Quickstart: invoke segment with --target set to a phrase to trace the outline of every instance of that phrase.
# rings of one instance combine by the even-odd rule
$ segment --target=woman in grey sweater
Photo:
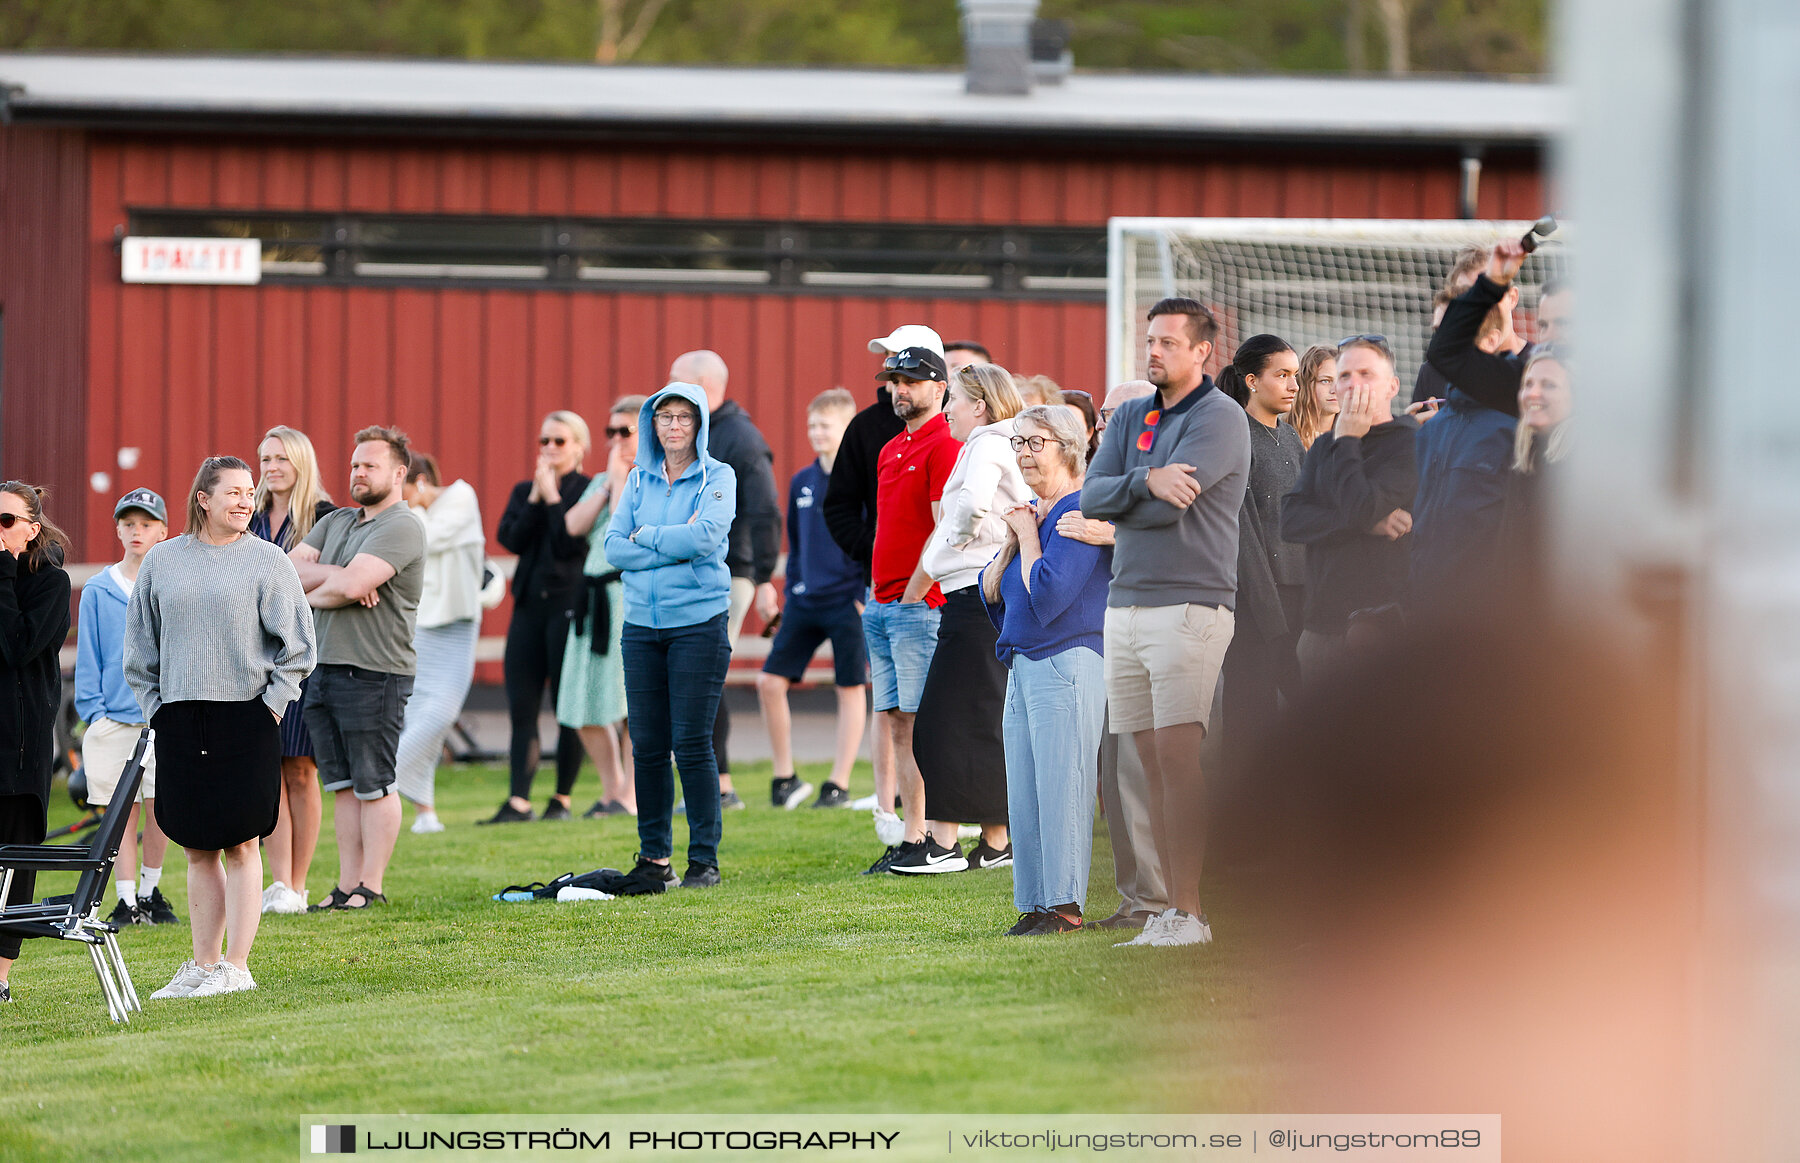
[[[279,807],[281,748],[279,725],[316,662],[313,622],[295,569],[278,547],[249,534],[255,485],[248,465],[235,457],[212,457],[203,462],[189,495],[186,534],[157,546],[145,557],[128,607],[124,665],[126,678],[155,732],[161,777],[155,814],[165,833],[187,851],[193,956],[152,999],[211,995],[255,988],[247,963],[261,912],[262,869],[258,841],[274,829]]]

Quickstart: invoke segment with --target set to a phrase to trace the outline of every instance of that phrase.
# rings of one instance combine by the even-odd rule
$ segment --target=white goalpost
[[[1524,235],[1530,221],[1267,219],[1211,218],[1114,218],[1109,221],[1107,383],[1143,378],[1146,312],[1158,299],[1178,295],[1199,299],[1215,311],[1223,328],[1213,361],[1221,366],[1244,338],[1266,332],[1282,336],[1299,351],[1314,343],[1333,343],[1351,334],[1376,333],[1390,338],[1407,391],[1423,359],[1432,331],[1432,300],[1459,249]],[[1565,227],[1528,259],[1520,274],[1522,327],[1527,333],[1543,282],[1566,273]]]

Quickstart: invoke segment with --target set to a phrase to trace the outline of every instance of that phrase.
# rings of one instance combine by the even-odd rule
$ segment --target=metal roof
[[[343,58],[0,53],[0,115],[17,123],[188,129],[308,128],[344,132],[407,129],[460,133],[682,134],[745,139],[774,135],[852,139],[872,137],[1134,139],[1217,139],[1541,146],[1568,122],[1565,90],[1547,82],[1426,78],[1268,77],[1074,72],[1062,85],[1042,86],[1026,97],[969,95],[961,72],[887,69],[642,66]]]

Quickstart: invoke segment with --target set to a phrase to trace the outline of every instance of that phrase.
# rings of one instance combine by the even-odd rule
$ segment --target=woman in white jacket
[[[1001,730],[1007,674],[996,653],[997,632],[986,614],[978,588],[981,572],[1006,542],[1009,530],[1001,515],[1012,506],[1029,503],[1033,495],[1021,476],[1010,442],[1023,401],[1011,374],[995,364],[965,366],[952,377],[944,412],[953,434],[965,443],[942,494],[939,520],[921,558],[921,570],[938,583],[944,595],[938,641],[919,705],[914,752],[925,786],[928,837],[925,846],[898,859],[890,870],[900,874],[921,874],[1007,866],[1013,858],[1007,830],[1006,770]],[[964,858],[957,840],[958,823],[980,824],[982,841]]]
[[[447,736],[464,706],[472,681],[482,610],[481,595],[486,545],[476,492],[464,479],[441,487],[438,465],[429,454],[413,450],[404,497],[426,529],[426,562],[424,586],[418,608],[414,643],[418,661],[414,688],[406,704],[403,730],[396,752],[396,789],[417,808],[413,833],[433,833],[445,830],[434,809],[435,771]]]

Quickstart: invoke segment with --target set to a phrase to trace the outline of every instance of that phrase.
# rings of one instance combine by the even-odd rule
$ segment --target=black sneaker
[[[150,924],[180,924],[180,919],[157,886],[151,893],[147,900],[140,900],[139,910]]]
[[[1042,922],[1044,914],[1038,910],[1021,914],[1017,922],[1006,932],[1006,936],[1019,936],[1028,934]]]
[[[635,866],[624,878],[614,895],[621,896],[658,894],[678,885],[670,865],[655,863],[640,856]]]
[[[567,820],[572,818],[572,813],[569,807],[565,805],[559,800],[552,798],[539,818],[544,821],[550,821]]]
[[[1070,914],[1051,909],[1041,914],[1038,923],[1022,935],[1051,935],[1078,931],[1084,926],[1080,913]]]
[[[734,790],[720,792],[720,810],[741,810],[747,806]]]
[[[950,848],[941,847],[932,837],[927,836],[926,840],[916,845],[912,851],[893,861],[888,870],[892,873],[905,875],[930,874],[964,871],[969,867],[968,861],[961,853],[959,844]]]
[[[686,873],[679,882],[679,887],[686,889],[717,887],[721,882],[721,875],[717,866],[703,863],[690,861]]]
[[[488,825],[518,822],[528,822],[536,819],[535,813],[528,809],[520,811],[512,807],[510,802],[504,802],[494,816],[488,819],[478,821],[478,825]]]
[[[617,801],[609,800],[597,800],[595,804],[582,815],[588,819],[629,814],[625,806]]]
[[[117,903],[107,919],[108,923],[116,927],[122,928],[127,926],[146,923],[146,919],[139,909],[120,899]]]
[[[812,785],[801,780],[796,774],[772,780],[771,785],[771,802],[776,809],[792,810],[798,807],[813,790]]]
[[[9,984],[4,982],[0,982],[0,1004],[10,1003],[13,999],[11,994]]]
[[[846,789],[826,781],[820,788],[818,797],[810,807],[817,808],[847,808],[850,803],[850,797]]]
[[[919,842],[904,842],[898,845],[889,846],[882,855],[868,868],[861,874],[865,875],[880,874],[888,872],[895,861],[911,854],[914,850],[924,847],[924,841]]]
[[[1004,850],[994,849],[983,841],[972,848],[967,859],[967,866],[969,870],[1009,867],[1013,864],[1013,849],[1010,843]]]

